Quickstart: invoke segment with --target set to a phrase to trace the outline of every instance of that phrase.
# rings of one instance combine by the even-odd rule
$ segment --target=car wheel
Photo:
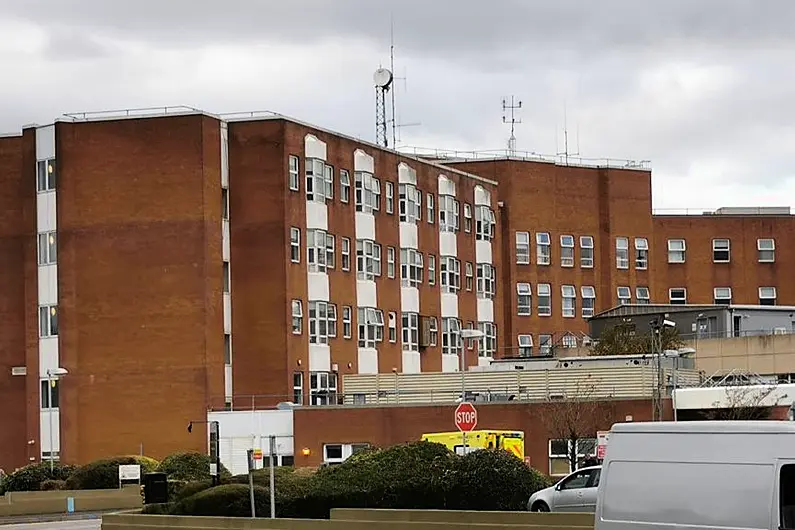
[[[550,512],[550,509],[548,505],[544,502],[536,502],[532,507],[532,511],[535,512]]]

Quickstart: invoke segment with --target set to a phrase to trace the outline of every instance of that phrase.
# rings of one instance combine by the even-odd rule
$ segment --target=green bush
[[[155,460],[147,457],[133,456],[119,456],[95,461],[80,467],[67,479],[66,484],[67,489],[108,489],[119,488],[119,475],[118,469],[119,465],[128,465],[137,464],[141,465],[141,473],[143,474],[154,471],[157,464]]]
[[[75,466],[54,462],[53,469],[51,472],[49,460],[37,463],[30,464],[6,476],[5,480],[3,481],[1,494],[12,491],[36,491],[40,490],[43,483],[48,480],[56,480],[60,481],[65,480],[74,472]]]
[[[168,480],[169,502],[178,502],[199,492],[208,489],[212,486],[212,480],[192,481],[188,481]]]
[[[175,515],[210,516],[239,517],[250,517],[251,513],[250,506],[250,492],[248,486],[241,484],[226,484],[199,492],[173,505],[169,513]],[[259,486],[254,486],[256,514],[260,516],[269,516],[270,510],[269,491]]]
[[[192,481],[199,481],[211,479],[210,470],[210,465],[211,461],[209,455],[198,453],[177,453],[167,456],[158,466],[156,471],[167,473],[169,480]],[[231,478],[231,474],[222,463],[220,471],[222,482]]]
[[[40,488],[43,491],[48,491],[63,490],[67,489],[66,486],[66,481],[62,480],[47,479],[41,483]]]

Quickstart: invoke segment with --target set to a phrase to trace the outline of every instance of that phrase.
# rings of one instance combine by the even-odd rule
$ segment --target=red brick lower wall
[[[454,405],[438,406],[422,406],[299,408],[294,411],[294,434],[296,466],[317,466],[323,462],[323,444],[366,442],[376,446],[384,447],[400,443],[419,440],[423,433],[450,431],[455,429],[453,422]],[[546,404],[503,403],[499,404],[478,404],[478,429],[522,430],[525,434],[525,452],[532,466],[543,472],[548,473],[548,442],[550,438],[549,414],[545,415]],[[599,430],[609,430],[612,423],[627,421],[631,415],[631,421],[650,421],[652,413],[652,403],[648,400],[611,401],[611,412],[613,419],[599,426]],[[667,419],[671,417],[670,401],[665,403],[665,412]],[[303,455],[303,449],[309,449],[309,455]]]

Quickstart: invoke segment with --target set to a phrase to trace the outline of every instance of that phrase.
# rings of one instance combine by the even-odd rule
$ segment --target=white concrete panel
[[[228,220],[222,220],[222,249],[223,261],[230,261],[231,249],[230,226]]]
[[[233,388],[232,384],[233,376],[232,365],[225,365],[224,379],[225,395],[226,398],[231,398],[233,395]]]
[[[325,203],[314,201],[306,201],[306,211],[307,229],[317,229],[327,231],[328,229],[328,209]]]
[[[374,158],[361,149],[354,150],[354,171],[361,171],[371,173],[371,174],[375,172],[374,165]]]
[[[761,407],[769,407],[785,405],[793,402],[793,396],[795,396],[795,384],[780,384],[776,385],[734,386],[699,388],[679,388],[674,393],[674,402],[678,410],[730,408],[737,402],[738,396],[749,396]]]
[[[59,348],[58,337],[49,337],[45,338],[40,338],[38,343],[39,351],[39,376],[42,378],[46,378],[48,370],[53,370],[59,367]]]
[[[228,152],[228,124],[223,121],[220,124],[221,160],[221,186],[225,188],[228,187],[229,181]]]
[[[42,232],[55,231],[57,227],[57,218],[56,195],[54,191],[37,193],[37,203],[36,207],[37,213],[37,231]]]
[[[490,366],[494,358],[490,357],[478,357],[478,366],[481,367],[486,367]]]
[[[357,301],[358,307],[378,307],[377,302],[377,290],[375,281],[369,280],[357,280]]]
[[[456,372],[460,371],[460,360],[458,355],[444,354],[442,356],[442,372]]]
[[[229,293],[223,293],[223,309],[224,313],[223,317],[224,323],[224,333],[231,333],[231,297]]]
[[[36,128],[36,156],[37,160],[41,160],[53,158],[56,156],[55,149],[55,125],[49,125],[47,126]]]
[[[439,252],[440,256],[457,256],[457,236],[455,233],[447,232],[440,232],[440,248]]]
[[[484,299],[478,298],[477,303],[477,318],[478,322],[494,322],[494,307],[493,300],[489,299]]]
[[[485,241],[477,240],[475,245],[476,257],[476,263],[485,263],[492,264],[492,246],[490,241]]]
[[[401,312],[410,312],[419,313],[419,291],[417,287],[401,287]]]
[[[281,455],[294,455],[293,428],[293,410],[258,410],[256,411],[228,411],[208,412],[206,421],[218,421],[221,436],[219,441],[221,462],[234,474],[241,474],[247,472],[247,464],[246,451],[251,448],[260,449],[266,454],[270,451],[269,442],[269,436],[276,436],[276,454]]]
[[[480,185],[475,185],[475,197],[474,201],[475,205],[482,205],[491,206],[491,201],[490,194],[484,187]]]
[[[60,413],[59,409],[46,409],[40,411],[40,447],[42,452],[60,451]],[[52,445],[50,437],[50,424],[52,424]],[[41,403],[40,398],[38,403]]]
[[[56,305],[58,302],[57,264],[52,265],[38,266],[38,297],[39,305]]]
[[[417,185],[417,180],[416,171],[410,166],[404,162],[401,162],[398,166],[398,179],[400,184],[410,184]]]
[[[320,272],[308,272],[308,300],[313,301],[330,301],[330,296],[329,277],[326,273]]]
[[[355,217],[355,234],[357,239],[367,239],[374,240],[376,239],[375,230],[375,217],[373,214],[369,213],[356,212]]]
[[[327,158],[327,148],[326,144],[313,135],[307,134],[305,137],[305,157],[310,158],[317,158],[325,161]]]
[[[441,318],[458,318],[458,295],[455,293],[441,293]]]
[[[400,244],[401,248],[407,248],[418,249],[418,229],[417,224],[414,223],[400,222]]]
[[[420,353],[416,351],[402,351],[402,373],[421,373],[421,366]]]
[[[444,175],[440,174],[438,178],[438,193],[441,195],[451,195],[455,196],[456,194],[455,182],[454,182]]]
[[[358,348],[358,374],[378,374],[378,353],[376,348]]]
[[[331,372],[330,346],[326,344],[309,344],[309,372]]]

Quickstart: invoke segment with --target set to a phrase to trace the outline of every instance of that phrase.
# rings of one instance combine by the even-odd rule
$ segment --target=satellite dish
[[[393,79],[393,74],[388,69],[380,68],[375,71],[373,78],[376,86],[384,88],[388,87],[391,83]]]

